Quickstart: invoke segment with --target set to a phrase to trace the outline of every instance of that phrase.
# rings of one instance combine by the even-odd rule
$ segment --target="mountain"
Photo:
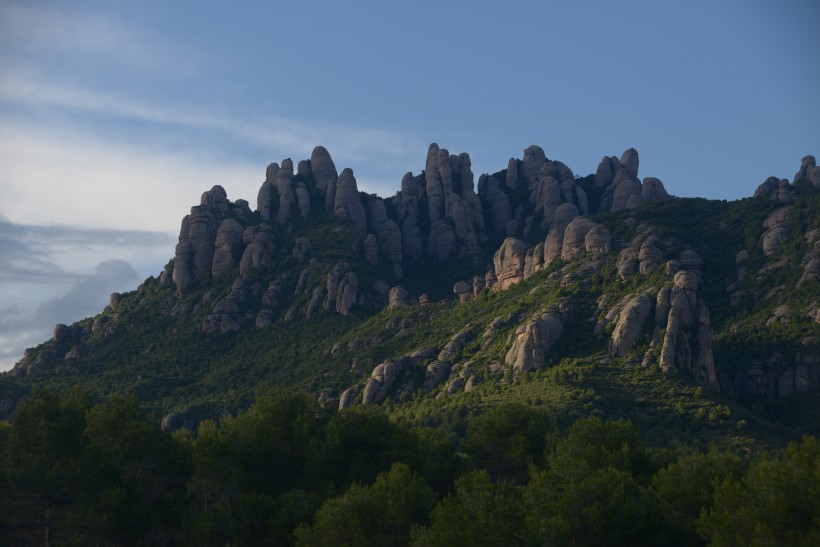
[[[63,390],[75,384],[100,397],[115,392],[134,394],[146,408],[192,422],[249,406],[258,394],[271,387],[292,387],[311,392],[326,406],[437,401],[479,388],[488,393],[573,363],[597,376],[608,370],[627,375],[634,369],[693,385],[758,409],[813,406],[820,381],[820,171],[811,155],[804,158],[792,182],[769,176],[749,198],[731,202],[671,197],[658,178],[638,179],[639,157],[634,148],[602,159],[595,174],[580,177],[533,145],[495,174],[482,174],[475,185],[468,153],[454,154],[431,143],[421,174],[405,173],[400,190],[390,199],[359,192],[352,169],[338,171],[328,151],[320,146],[295,166],[291,159],[269,165],[253,211],[245,200],[230,201],[220,185],[208,190],[183,220],[174,256],[158,277],[150,277],[133,292],[111,295],[109,306],[98,316],[55,328],[53,338],[28,351],[5,378],[4,412],[8,416],[25,385]],[[812,428],[811,419],[798,413],[788,419]]]
[[[57,325],[53,338],[27,351],[11,372],[0,375],[0,544],[345,545],[816,545],[820,536],[820,448],[814,435],[820,434],[820,170],[808,155],[792,181],[770,177],[748,198],[733,202],[673,198],[657,178],[638,179],[638,152],[603,158],[596,173],[582,178],[535,146],[474,186],[467,154],[453,155],[433,144],[421,175],[405,174],[401,190],[389,200],[359,192],[351,169],[338,173],[329,153],[320,146],[294,170],[291,159],[268,167],[255,209],[214,186],[183,220],[174,256],[161,273],[127,294],[113,294],[103,313],[70,325]]]

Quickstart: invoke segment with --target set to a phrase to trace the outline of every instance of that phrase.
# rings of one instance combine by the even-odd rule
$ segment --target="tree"
[[[698,522],[698,532],[710,545],[721,546],[746,545],[760,546],[769,545],[820,545],[820,447],[816,438],[807,436],[798,443],[790,443],[779,459],[764,457],[751,463],[746,476],[739,480],[725,479],[715,491],[713,509],[704,508]]]
[[[735,480],[741,477],[744,471],[744,467],[739,457],[727,452],[712,451],[705,454],[696,454],[683,456],[655,474],[652,479],[652,488],[659,502],[659,508],[672,529],[670,531],[679,541],[691,544],[697,543],[696,522],[703,508],[712,508],[714,492],[725,479]]]
[[[533,464],[541,462],[550,428],[546,417],[533,408],[519,403],[505,403],[492,409],[485,414],[472,419],[468,425],[465,447],[477,467],[487,470],[494,479],[523,483],[527,481],[529,468]]]
[[[436,499],[434,492],[426,485],[425,481],[405,464],[398,463],[393,465],[388,473],[380,475],[372,485],[353,484],[342,496],[326,501],[316,514],[313,525],[300,527],[296,532],[296,544],[303,546],[363,547],[370,546],[376,547],[408,544],[411,529],[414,524],[426,521]]]
[[[412,545],[419,547],[440,545],[472,547],[484,545],[503,545],[520,544],[522,539],[523,519],[523,506],[521,494],[513,484],[503,482],[494,483],[487,471],[480,470],[467,473],[456,481],[454,493],[448,496],[433,509],[430,528],[420,528],[416,530]]]
[[[0,467],[5,488],[0,491],[0,509],[9,521],[8,535],[24,542],[48,544],[53,541],[68,541],[73,539],[71,522],[76,510],[77,496],[84,480],[79,467],[79,461],[87,442],[83,434],[85,426],[85,411],[91,403],[83,393],[76,391],[62,397],[43,391],[33,393],[30,400],[21,406],[16,413],[9,429],[4,432],[5,440],[0,451]]]

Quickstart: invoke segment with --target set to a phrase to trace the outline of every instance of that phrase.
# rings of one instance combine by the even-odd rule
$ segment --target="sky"
[[[749,196],[770,175],[791,179],[805,154],[820,155],[820,32],[820,3],[815,0],[565,1],[452,2],[447,0],[250,2],[0,0],[0,370],[9,370],[27,348],[49,339],[56,323],[70,323],[102,311],[111,292],[132,290],[149,275],[158,275],[172,255],[181,219],[204,191],[220,183],[231,200],[245,199],[254,205],[269,162],[307,159],[316,144],[328,148],[338,169],[352,167],[361,190],[389,197],[399,190],[404,172],[420,173],[431,141],[454,153],[469,152],[475,174],[498,172],[533,143],[580,175],[593,174],[601,158],[635,147],[640,153],[640,175],[661,178],[671,195],[733,200]]]

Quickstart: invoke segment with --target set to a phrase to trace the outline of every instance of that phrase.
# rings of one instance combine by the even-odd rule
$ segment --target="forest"
[[[647,441],[640,427],[630,420],[583,416],[566,425],[542,408],[511,400],[466,418],[464,431],[416,426],[388,414],[382,407],[359,406],[341,411],[323,409],[313,398],[295,391],[273,389],[244,412],[198,423],[195,429],[164,430],[158,417],[143,412],[136,398],[116,394],[99,403],[78,388],[63,394],[36,390],[9,422],[0,422],[0,535],[5,545],[332,545],[336,546],[439,545],[820,545],[820,449],[816,438],[808,435],[780,450],[703,446],[678,440],[661,444]]]

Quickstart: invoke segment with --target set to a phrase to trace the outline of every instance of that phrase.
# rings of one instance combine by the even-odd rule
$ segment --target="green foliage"
[[[379,475],[371,486],[353,484],[342,496],[326,501],[318,511],[311,526],[304,526],[296,531],[296,545],[307,546],[374,547],[407,545],[411,529],[415,524],[424,523],[435,502],[435,495],[422,478],[413,472],[405,464],[394,464],[386,474]]]
[[[798,443],[790,443],[780,458],[762,458],[751,463],[747,474],[741,480],[725,479],[715,491],[713,509],[703,507],[698,524],[698,531],[711,545],[720,546],[745,545],[816,545],[820,536],[820,447],[815,437],[807,437]]]
[[[159,424],[145,420],[135,400],[115,396],[107,403],[94,405],[79,391],[62,397],[38,391],[16,414],[1,452],[3,480],[8,488],[0,497],[0,507],[10,520],[4,533],[25,542],[136,543],[150,537],[155,541],[167,541],[178,534],[189,468],[187,451],[159,429]]]
[[[419,547],[444,545],[469,547],[487,545],[507,545],[519,543],[522,538],[522,510],[523,500],[514,486],[503,482],[495,483],[486,471],[473,471],[462,476],[455,482],[455,491],[436,506],[431,515],[432,524],[428,528],[416,530],[412,544]]]
[[[527,481],[530,465],[541,463],[550,428],[546,416],[534,409],[519,403],[506,403],[493,408],[488,412],[473,419],[469,422],[464,450],[472,457],[475,466],[487,470],[493,479],[522,483]]]

